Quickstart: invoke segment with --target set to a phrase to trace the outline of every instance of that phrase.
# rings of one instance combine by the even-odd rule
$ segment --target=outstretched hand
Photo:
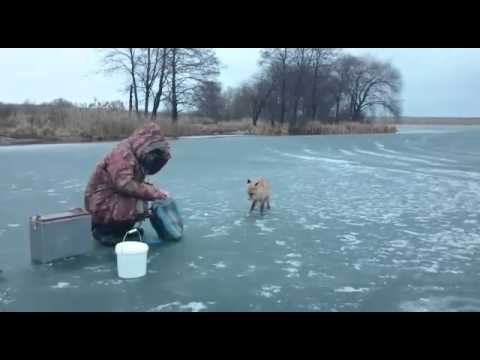
[[[168,198],[169,197],[169,193],[165,191],[158,191],[158,199],[163,200]]]

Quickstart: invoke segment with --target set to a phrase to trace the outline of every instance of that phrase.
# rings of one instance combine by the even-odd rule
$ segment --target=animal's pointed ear
[[[251,182],[251,180],[249,179],[247,179],[247,184],[250,184]]]

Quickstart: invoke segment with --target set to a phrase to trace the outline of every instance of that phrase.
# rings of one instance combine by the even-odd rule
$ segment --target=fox
[[[260,178],[253,180],[247,178],[247,193],[250,201],[252,201],[252,204],[250,208],[250,213],[254,210],[256,203],[259,202],[260,204],[260,213],[263,215],[265,204],[267,205],[267,209],[271,209],[270,204],[270,198],[271,194],[270,189],[270,185],[265,178]]]

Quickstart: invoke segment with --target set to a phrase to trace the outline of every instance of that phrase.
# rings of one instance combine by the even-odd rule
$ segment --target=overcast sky
[[[34,102],[44,102],[60,97],[77,103],[90,102],[96,97],[101,100],[126,100],[121,91],[124,84],[119,76],[107,76],[99,72],[101,56],[99,50],[84,48],[76,49],[27,49],[17,48],[13,49],[1,48],[0,53],[0,102],[23,102],[27,100]],[[458,49],[355,48],[343,50],[355,54],[370,54],[382,60],[389,60],[402,72],[404,87],[402,93],[404,116],[463,116],[480,117],[480,49]],[[223,67],[221,73],[220,79],[224,86],[235,86],[248,79],[257,69],[260,48],[222,48],[216,50]]]

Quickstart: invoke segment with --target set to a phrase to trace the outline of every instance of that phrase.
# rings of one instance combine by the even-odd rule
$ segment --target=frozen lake
[[[148,274],[145,278],[125,281],[117,278],[113,249],[97,247],[92,254],[45,265],[30,264],[28,217],[37,213],[54,212],[83,205],[83,190],[95,164],[113,144],[39,145],[0,148],[0,270],[0,311],[476,311],[480,310],[480,127],[442,127],[402,127],[398,134],[384,135],[286,137],[239,137],[182,139],[172,143],[173,159],[152,181],[168,191],[177,200],[185,222],[185,237],[180,243],[164,243],[150,248]],[[257,212],[250,216],[245,186],[247,177],[266,176],[272,184],[272,208],[262,219]]]

